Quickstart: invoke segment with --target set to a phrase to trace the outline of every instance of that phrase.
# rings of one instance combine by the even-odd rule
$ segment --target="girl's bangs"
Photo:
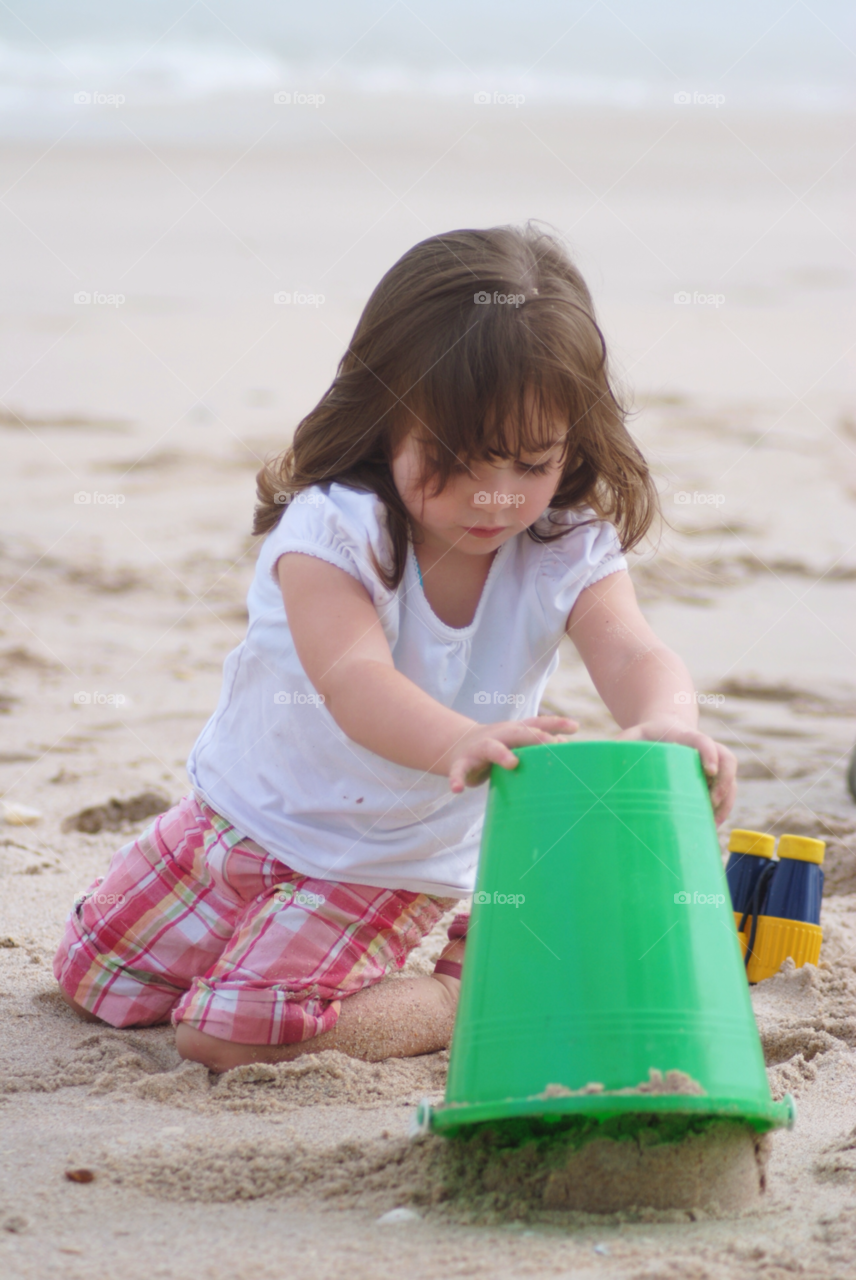
[[[464,395],[453,378],[446,376],[441,368],[432,369],[414,390],[419,394],[407,397],[407,406],[423,456],[426,478],[433,477],[442,487],[452,473],[475,461],[513,460],[525,454],[533,463],[559,443],[564,444],[563,459],[567,454],[572,418],[572,389],[569,375],[563,370],[540,371],[506,366],[502,374],[483,383],[469,375]]]

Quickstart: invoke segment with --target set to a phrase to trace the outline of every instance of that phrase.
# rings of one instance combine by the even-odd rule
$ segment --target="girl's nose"
[[[515,473],[510,468],[491,468],[491,474],[482,474],[475,490],[472,494],[470,504],[474,509],[497,513],[515,509],[524,502],[524,495],[520,490]]]
[[[520,488],[518,478],[510,463],[507,467],[495,468],[489,479],[489,486],[492,493],[496,495],[495,501],[502,504]]]

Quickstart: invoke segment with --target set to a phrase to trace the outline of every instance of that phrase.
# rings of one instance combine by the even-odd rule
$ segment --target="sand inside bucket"
[[[609,1090],[600,1082],[593,1082],[575,1090],[563,1085],[554,1083],[548,1084],[543,1091],[535,1096],[538,1100],[547,1100],[557,1098],[599,1095],[608,1096],[621,1096],[655,1094],[660,1095],[684,1095],[697,1096],[704,1095],[705,1091],[701,1084],[684,1072],[677,1070],[670,1070],[665,1073],[655,1068],[650,1068],[648,1080],[633,1086]]]

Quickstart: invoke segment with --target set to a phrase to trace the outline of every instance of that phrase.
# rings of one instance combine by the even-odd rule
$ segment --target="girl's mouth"
[[[505,526],[485,527],[476,526],[466,528],[466,532],[474,536],[489,539],[497,536],[505,531]]]

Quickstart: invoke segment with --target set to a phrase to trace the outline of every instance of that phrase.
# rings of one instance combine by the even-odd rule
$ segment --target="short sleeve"
[[[356,490],[335,483],[328,486],[313,486],[297,494],[286,508],[277,526],[268,536],[266,550],[272,576],[276,581],[276,567],[281,554],[296,552],[314,556],[342,569],[362,583],[376,605],[388,599],[389,593],[372,562],[372,550],[381,563],[388,557],[385,506],[375,493]]]
[[[571,528],[568,533],[541,546],[542,554],[538,577],[538,594],[547,619],[563,630],[570,613],[583,590],[613,573],[627,569],[627,563],[622,551],[616,530],[611,523],[596,518],[593,513],[575,512],[567,514]]]

